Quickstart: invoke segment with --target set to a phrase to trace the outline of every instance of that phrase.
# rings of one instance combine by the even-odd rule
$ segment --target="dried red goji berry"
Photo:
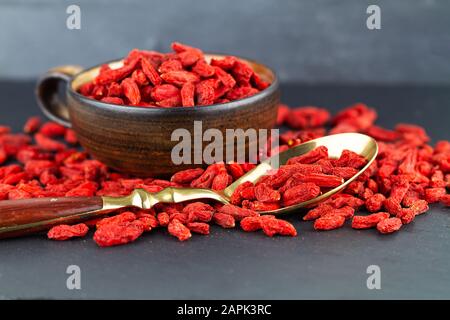
[[[138,85],[137,84],[134,79],[130,78],[127,78],[122,81],[121,85],[123,90],[123,92],[127,99],[130,101],[131,105],[137,105],[141,101],[141,97]]]
[[[249,209],[255,211],[271,211],[279,209],[281,207],[279,202],[268,202],[254,201],[244,200],[242,203],[242,207],[246,209]]]
[[[251,96],[254,95],[259,92],[258,90],[249,86],[245,86],[243,87],[235,87],[232,89],[226,94],[226,98],[230,100],[236,100],[246,98]]]
[[[119,245],[125,244],[136,240],[144,231],[145,228],[143,222],[136,220],[129,222],[115,223],[107,224],[97,229],[94,234],[94,240],[99,246],[104,247]]]
[[[44,150],[49,151],[61,151],[67,148],[64,144],[50,138],[40,133],[36,133],[34,137],[37,145]]]
[[[198,233],[199,234],[208,235],[210,232],[210,227],[207,223],[201,222],[191,222],[187,224],[187,228],[192,232]]]
[[[257,185],[254,189],[254,194],[257,200],[261,202],[276,202],[280,200],[281,196],[279,192],[271,188],[264,183],[262,183]]]
[[[67,240],[74,237],[84,237],[87,233],[89,229],[87,225],[83,223],[79,223],[81,224],[71,225],[60,225],[53,227],[48,231],[47,235],[49,239],[58,240]]]
[[[389,141],[389,142],[397,140],[399,138],[399,134],[395,131],[382,128],[378,126],[371,126],[366,132],[366,134],[380,141]]]
[[[303,183],[285,191],[282,196],[283,202],[285,206],[289,206],[303,202],[317,197],[320,193],[320,188],[316,184],[312,183]]]
[[[327,110],[320,108],[314,107],[308,106],[310,107],[305,107],[297,108],[292,110],[289,115],[286,119],[287,124],[291,127],[297,129],[305,129],[314,128],[322,126],[326,124],[330,118],[330,114]]]
[[[260,216],[254,216],[250,217],[247,217],[243,218],[240,222],[241,229],[247,232],[251,232],[259,230],[263,227],[261,225],[262,221],[260,220],[262,220]],[[274,218],[276,218],[273,216],[269,216]]]
[[[248,86],[250,82],[250,80],[253,74],[254,73],[252,68],[246,63],[242,61],[238,60],[236,60],[231,70],[232,73],[237,82],[242,86]]]
[[[335,209],[331,205],[327,204],[320,204],[320,205],[308,211],[306,215],[302,219],[306,221],[310,220],[314,220],[331,212]]]
[[[74,130],[70,129],[67,129],[64,137],[65,141],[70,144],[74,145],[78,144],[78,139],[76,134]]]
[[[140,210],[140,211],[136,213],[136,217],[139,221],[143,222],[144,226],[144,231],[150,231],[154,228],[158,227],[159,225],[157,218],[153,215],[144,211],[145,210]]]
[[[449,207],[450,207],[450,194],[445,194],[447,195],[442,196],[440,200],[443,205]]]
[[[177,71],[170,71],[166,73],[161,74],[161,78],[166,82],[170,84],[173,84],[180,87],[184,84],[188,82],[196,83],[200,80],[199,76],[192,72],[187,71],[183,70],[179,70]]]
[[[425,200],[429,203],[434,203],[439,202],[442,197],[446,194],[446,189],[444,188],[429,188],[425,189]]]
[[[229,70],[233,68],[237,60],[235,57],[231,56],[226,56],[226,57],[219,59],[211,59],[211,65],[219,67],[224,70]]]
[[[191,82],[187,82],[183,84],[183,85],[180,92],[181,96],[182,106],[187,107],[191,107],[195,105],[194,97],[195,95],[195,84]]]
[[[217,174],[218,173],[217,166],[213,165],[211,165],[196,179],[195,179],[191,182],[190,186],[196,188],[210,188],[212,184],[214,178]]]
[[[393,215],[400,215],[402,211],[402,208],[400,203],[396,200],[391,198],[387,198],[384,202],[384,206],[386,210],[386,211]]]
[[[160,76],[153,65],[146,59],[143,58],[140,60],[141,64],[142,70],[152,84],[156,86],[161,84],[162,80]]]
[[[30,117],[26,122],[23,129],[24,132],[30,134],[34,133],[39,130],[39,129],[41,125],[41,118],[37,116],[33,117]]]
[[[235,226],[235,220],[236,220],[232,215],[224,213],[218,212],[216,212],[213,216],[213,221],[218,225],[224,228],[234,228]]]
[[[297,236],[297,232],[294,226],[288,222],[284,220],[274,218],[270,219],[266,219],[262,218],[261,221],[261,227],[263,231],[267,236],[272,237],[277,234],[285,236],[290,236],[294,237]]]
[[[233,180],[232,176],[230,175],[225,171],[220,173],[215,176],[212,182],[211,189],[218,191],[224,190],[227,186],[231,184]]]
[[[326,215],[321,217],[315,220],[314,225],[314,229],[317,230],[329,230],[336,229],[342,227],[345,222],[345,218],[343,216],[339,215],[334,215],[328,214]]]
[[[377,224],[377,230],[381,233],[385,234],[390,233],[397,231],[401,228],[402,224],[402,221],[398,218],[394,217],[392,218],[384,219]]]
[[[215,88],[205,81],[202,82],[198,83],[196,86],[196,90],[197,104],[201,106],[205,106],[210,105],[214,103],[215,95]]]
[[[385,212],[377,212],[379,213],[375,213],[364,216],[354,216],[352,222],[352,228],[357,229],[364,229],[376,227],[379,222],[390,217],[390,214]]]
[[[359,172],[357,169],[350,167],[332,167],[329,173],[336,176],[340,177],[346,180],[349,179],[355,175]]]
[[[204,170],[201,168],[196,168],[194,169],[189,169],[177,172],[172,176],[170,181],[181,184],[186,185],[190,184],[191,182],[199,177],[203,174]]]
[[[376,194],[375,194],[366,200],[365,203],[366,209],[370,212],[376,212],[380,211],[386,199],[384,195],[379,193],[378,193]]]
[[[164,212],[161,212],[157,214],[157,219],[160,226],[166,226],[168,225],[170,221],[170,217],[168,213]]]
[[[256,212],[252,210],[247,209],[238,207],[230,204],[226,204],[219,209],[219,212],[225,214],[230,215],[239,221],[243,219],[244,217],[253,216],[258,216],[260,215]]]
[[[298,175],[296,176],[297,180],[306,183],[313,183],[319,187],[332,188],[336,187],[340,185],[344,182],[343,178],[336,176],[317,173],[310,173],[312,174],[304,175]]]
[[[194,202],[187,205],[183,208],[182,212],[187,215],[188,218],[187,218],[189,222],[201,221],[202,222],[209,222],[212,218],[214,212],[214,208],[207,204],[200,202]]]
[[[276,124],[279,126],[283,125],[287,119],[290,113],[290,110],[288,106],[284,104],[278,104],[277,119]]]
[[[328,150],[325,146],[321,146],[319,147],[314,149],[305,154],[298,156],[290,158],[287,162],[288,166],[290,164],[294,164],[298,163],[303,164],[311,164],[321,159],[328,158]]]
[[[102,219],[98,221],[96,225],[97,229],[108,224],[118,224],[122,223],[129,222],[136,220],[136,216],[133,212],[127,211],[126,211],[122,213],[111,217]]]
[[[207,63],[205,60],[198,60],[192,68],[192,71],[196,73],[202,77],[207,78],[213,76],[215,73],[215,68]]]

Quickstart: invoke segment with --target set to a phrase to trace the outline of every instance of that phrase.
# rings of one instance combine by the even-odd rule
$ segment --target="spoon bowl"
[[[357,133],[343,133],[323,137],[306,142],[282,152],[278,156],[278,161],[279,165],[284,165],[289,159],[306,153],[318,147],[323,146],[327,147],[328,151],[329,157],[335,159],[339,158],[343,150],[350,150],[362,156],[367,160],[367,164],[355,175],[340,185],[313,199],[290,206],[284,207],[276,210],[260,212],[262,214],[271,214],[276,215],[291,212],[301,208],[314,206],[346,188],[350,183],[358,178],[375,160],[378,153],[378,146],[375,140],[369,136]],[[236,188],[236,187],[244,182],[248,181],[255,183],[270,170],[277,169],[272,158],[269,158],[251,171],[236,181],[224,190],[225,197],[229,198]]]

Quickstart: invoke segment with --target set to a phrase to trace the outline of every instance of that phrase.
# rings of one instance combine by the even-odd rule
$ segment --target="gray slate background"
[[[241,55],[254,58],[271,66],[277,70],[283,82],[369,84],[377,83],[400,84],[450,84],[450,65],[447,60],[450,55],[450,1],[442,0],[314,0],[188,0],[151,1],[85,0],[74,1],[42,0],[0,0],[0,78],[33,78],[56,65],[72,63],[89,66],[121,56],[134,47],[162,50],[168,50],[171,41],[176,40],[198,46],[204,49]],[[381,8],[382,29],[373,31],[366,29],[366,9],[369,4],[378,4]],[[71,4],[78,4],[81,8],[81,30],[67,30],[66,25],[66,7]]]

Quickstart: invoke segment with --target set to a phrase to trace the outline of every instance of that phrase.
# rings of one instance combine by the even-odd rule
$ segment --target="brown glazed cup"
[[[253,96],[227,103],[201,107],[147,108],[109,104],[85,97],[76,91],[81,85],[94,79],[98,74],[100,65],[85,70],[77,66],[62,66],[50,70],[38,80],[36,91],[37,101],[45,115],[51,119],[75,131],[82,147],[95,158],[112,168],[125,173],[142,176],[168,176],[180,170],[199,166],[199,164],[188,164],[174,165],[171,159],[172,148],[180,142],[171,140],[172,133],[175,129],[186,128],[194,139],[194,121],[202,121],[203,132],[210,128],[219,129],[225,137],[225,129],[271,129],[275,125],[279,98],[279,82],[274,72],[266,66],[246,59],[241,59],[251,65],[264,80],[272,82],[269,87]],[[121,59],[109,63],[111,68],[117,68],[123,64]],[[209,54],[206,59],[223,57],[223,55]],[[191,160],[195,158],[195,151],[192,146]],[[246,148],[250,148],[248,142]]]

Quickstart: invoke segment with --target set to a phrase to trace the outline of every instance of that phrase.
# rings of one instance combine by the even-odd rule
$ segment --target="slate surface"
[[[299,238],[267,238],[260,234],[248,234],[235,230],[228,231],[214,227],[210,237],[195,236],[190,242],[180,243],[160,230],[144,237],[132,245],[101,250],[90,238],[65,242],[48,241],[42,236],[5,240],[0,242],[0,299],[30,298],[64,298],[187,299],[275,299],[330,298],[381,299],[402,298],[435,299],[450,298],[450,210],[434,205],[432,210],[404,228],[400,233],[387,236],[379,235],[375,230],[355,231],[348,227],[334,231],[322,233],[314,232],[311,223],[303,223],[295,216],[288,217],[299,229]],[[282,85],[284,101],[294,104],[313,104],[325,106],[335,110],[356,101],[363,101],[378,108],[381,125],[391,126],[400,121],[414,122],[426,126],[433,139],[450,139],[450,87],[342,87]],[[18,130],[27,116],[37,113],[32,83],[0,82],[1,110],[1,123],[11,124]],[[66,283],[68,265],[78,265],[81,269],[81,290],[67,290]],[[378,265],[381,270],[381,290],[368,290],[366,284],[367,276],[366,270],[369,265]]]

